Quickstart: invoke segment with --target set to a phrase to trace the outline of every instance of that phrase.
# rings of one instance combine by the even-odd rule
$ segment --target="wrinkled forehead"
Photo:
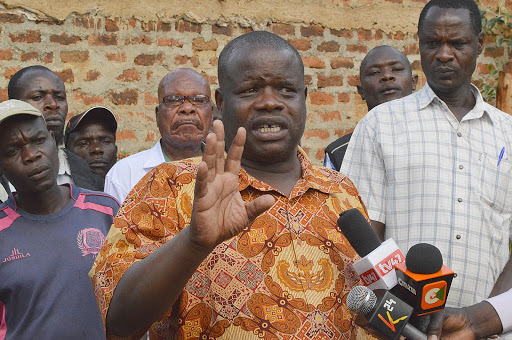
[[[40,70],[34,70],[24,74],[19,81],[19,87],[26,87],[35,84],[41,85],[42,82],[47,82],[51,84],[56,89],[64,91],[65,86],[63,82],[58,75],[50,71]]]
[[[198,74],[188,73],[183,72],[175,74],[169,74],[162,80],[160,84],[158,93],[161,98],[173,94],[182,95],[199,94],[206,95],[210,96],[210,87],[208,83],[205,78]]]
[[[14,116],[13,116],[6,119],[0,123],[0,137],[10,135],[17,131],[22,130],[44,131],[48,132],[48,130],[44,118],[41,116],[37,116],[26,114],[19,114]]]

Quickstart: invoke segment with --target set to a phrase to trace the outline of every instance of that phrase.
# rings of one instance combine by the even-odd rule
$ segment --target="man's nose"
[[[104,152],[101,146],[101,142],[93,142],[92,144],[91,142],[91,146],[90,153],[93,154],[103,154]]]
[[[278,97],[273,88],[269,87],[265,87],[262,91],[264,91],[260,95],[256,103],[255,108],[257,110],[261,110],[272,111],[277,109],[281,111],[284,107],[283,103]]]
[[[185,98],[184,102],[179,106],[179,110],[177,111],[181,114],[193,114],[197,113],[197,107],[191,103],[189,99],[187,98]]]
[[[444,62],[446,62],[452,60],[454,57],[453,52],[451,48],[448,44],[442,44],[439,48],[436,54],[436,58],[441,61]]]
[[[45,110],[49,110],[51,111],[56,110],[59,106],[58,102],[57,102],[53,96],[49,95],[46,95],[44,101],[45,99],[44,106]]]

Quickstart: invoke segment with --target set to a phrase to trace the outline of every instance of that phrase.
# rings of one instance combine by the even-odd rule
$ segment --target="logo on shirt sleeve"
[[[77,241],[78,246],[82,252],[82,257],[90,254],[97,255],[99,252],[105,240],[105,236],[100,230],[93,228],[82,229],[78,234]]]

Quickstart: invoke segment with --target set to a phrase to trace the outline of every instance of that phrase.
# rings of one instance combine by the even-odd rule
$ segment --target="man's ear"
[[[478,47],[477,52],[479,56],[483,51],[485,46],[485,35],[483,31],[481,31],[478,36]]]
[[[304,95],[306,101],[308,93],[308,88],[306,84],[304,87],[305,87],[304,91]]]
[[[223,96],[222,92],[220,88],[217,88],[215,91],[215,101],[219,115],[220,115],[222,122],[223,120]]]
[[[157,120],[159,111],[159,106],[156,106],[155,109],[155,117]]]
[[[412,74],[412,89],[413,93],[415,91],[417,87],[418,79],[419,79],[417,74]]]
[[[362,99],[362,100],[366,100],[365,94],[363,89],[361,85],[357,85],[357,90]]]

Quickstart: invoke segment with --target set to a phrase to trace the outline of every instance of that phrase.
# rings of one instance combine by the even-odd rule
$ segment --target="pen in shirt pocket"
[[[499,166],[501,161],[503,158],[505,150],[505,148],[504,146],[501,150],[498,161],[497,166]]]

